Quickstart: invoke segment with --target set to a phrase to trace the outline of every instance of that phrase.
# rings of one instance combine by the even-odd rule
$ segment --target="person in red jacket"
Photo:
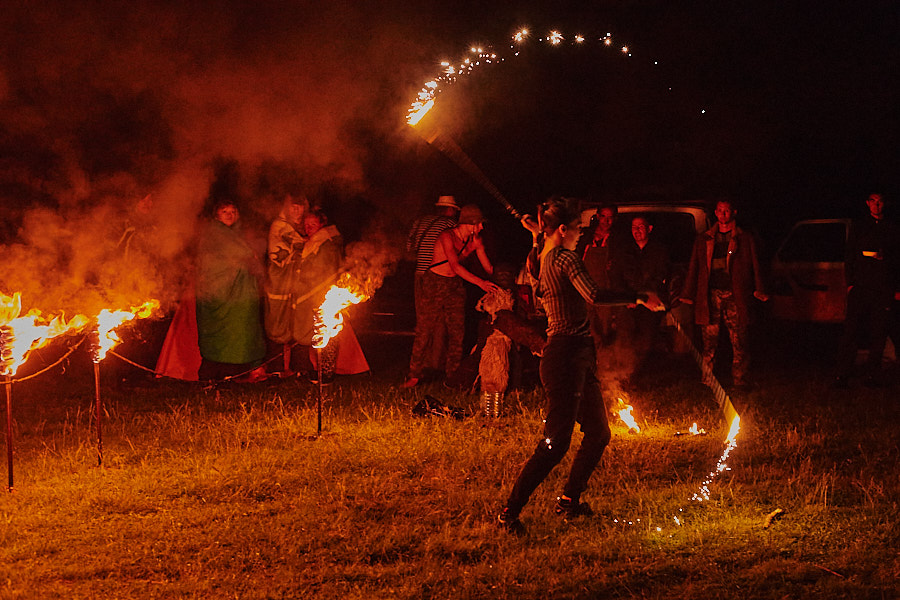
[[[727,328],[733,352],[732,376],[735,389],[748,389],[748,342],[751,298],[767,301],[760,270],[755,241],[751,235],[737,226],[735,220],[737,212],[731,200],[719,200],[715,208],[716,223],[706,232],[699,234],[695,242],[681,301],[694,304],[694,321],[701,327],[703,347],[702,352],[704,362],[711,372],[714,363],[721,325]]]

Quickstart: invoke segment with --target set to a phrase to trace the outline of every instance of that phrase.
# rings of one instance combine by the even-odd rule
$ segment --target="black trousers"
[[[891,318],[892,297],[888,291],[867,289],[856,285],[849,292],[847,303],[847,313],[837,359],[837,376],[846,377],[851,374],[862,334],[867,334],[869,354],[866,367],[869,375],[875,374],[880,370]]]
[[[584,438],[574,459],[568,479],[563,489],[563,494],[578,501],[611,438],[606,409],[596,375],[596,362],[593,341],[590,337],[574,336],[551,336],[544,350],[540,365],[540,373],[548,407],[542,439],[519,475],[510,495],[507,505],[510,513],[515,516],[519,514],[533,492],[565,455],[569,447],[576,422],[580,424]]]

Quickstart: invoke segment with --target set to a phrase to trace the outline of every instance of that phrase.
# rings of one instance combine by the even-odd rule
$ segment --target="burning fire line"
[[[618,400],[618,409],[616,413],[622,421],[629,429],[629,431],[633,431],[636,433],[641,433],[641,429],[632,413],[633,407],[625,402],[623,398],[619,397]]]
[[[149,317],[159,308],[159,302],[155,300],[150,300],[137,307],[133,307],[130,311],[102,309],[97,317],[97,340],[93,349],[93,362],[98,363],[104,359],[109,351],[113,349],[121,340],[115,331],[119,327],[130,321]]]
[[[38,309],[32,309],[23,316],[19,316],[21,309],[21,295],[17,292],[11,297],[0,293],[0,342],[0,374],[11,377],[26,360],[30,352],[43,346],[52,339],[69,331],[80,329],[87,325],[89,321],[84,315],[77,315],[67,322],[62,315],[56,316],[47,321]]]

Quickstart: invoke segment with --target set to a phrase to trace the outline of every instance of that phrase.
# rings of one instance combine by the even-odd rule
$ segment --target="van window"
[[[693,214],[682,212],[653,211],[643,211],[639,212],[620,212],[617,220],[614,226],[625,239],[631,239],[631,220],[638,216],[645,217],[653,228],[650,237],[656,240],[668,249],[670,260],[676,264],[684,264],[689,263],[694,243],[697,233]]]
[[[841,262],[845,260],[846,226],[844,222],[827,222],[825,223],[801,223],[796,226],[785,241],[778,253],[779,259],[783,262]]]

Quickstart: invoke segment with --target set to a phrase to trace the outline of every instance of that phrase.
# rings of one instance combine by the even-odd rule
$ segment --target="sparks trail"
[[[425,83],[408,109],[407,122],[413,128],[430,144],[436,147],[476,181],[493,197],[518,221],[524,217],[506,198],[497,187],[459,146],[455,141],[437,127],[433,122],[429,124],[422,123],[423,119],[436,106],[437,96],[444,87],[456,82],[459,77],[472,74],[481,66],[498,64],[507,60],[508,56],[499,54],[490,47],[470,47],[469,55],[455,65],[448,61],[442,61],[442,73]],[[569,36],[557,30],[552,30],[543,37],[537,39],[538,43],[545,43],[555,47],[565,44],[581,45],[588,42],[588,37],[578,32]],[[507,53],[510,57],[518,56],[521,48],[531,37],[531,31],[523,28],[513,34]],[[612,33],[595,39],[608,48],[613,46]],[[633,56],[628,46],[622,45],[619,52],[629,57]]]

